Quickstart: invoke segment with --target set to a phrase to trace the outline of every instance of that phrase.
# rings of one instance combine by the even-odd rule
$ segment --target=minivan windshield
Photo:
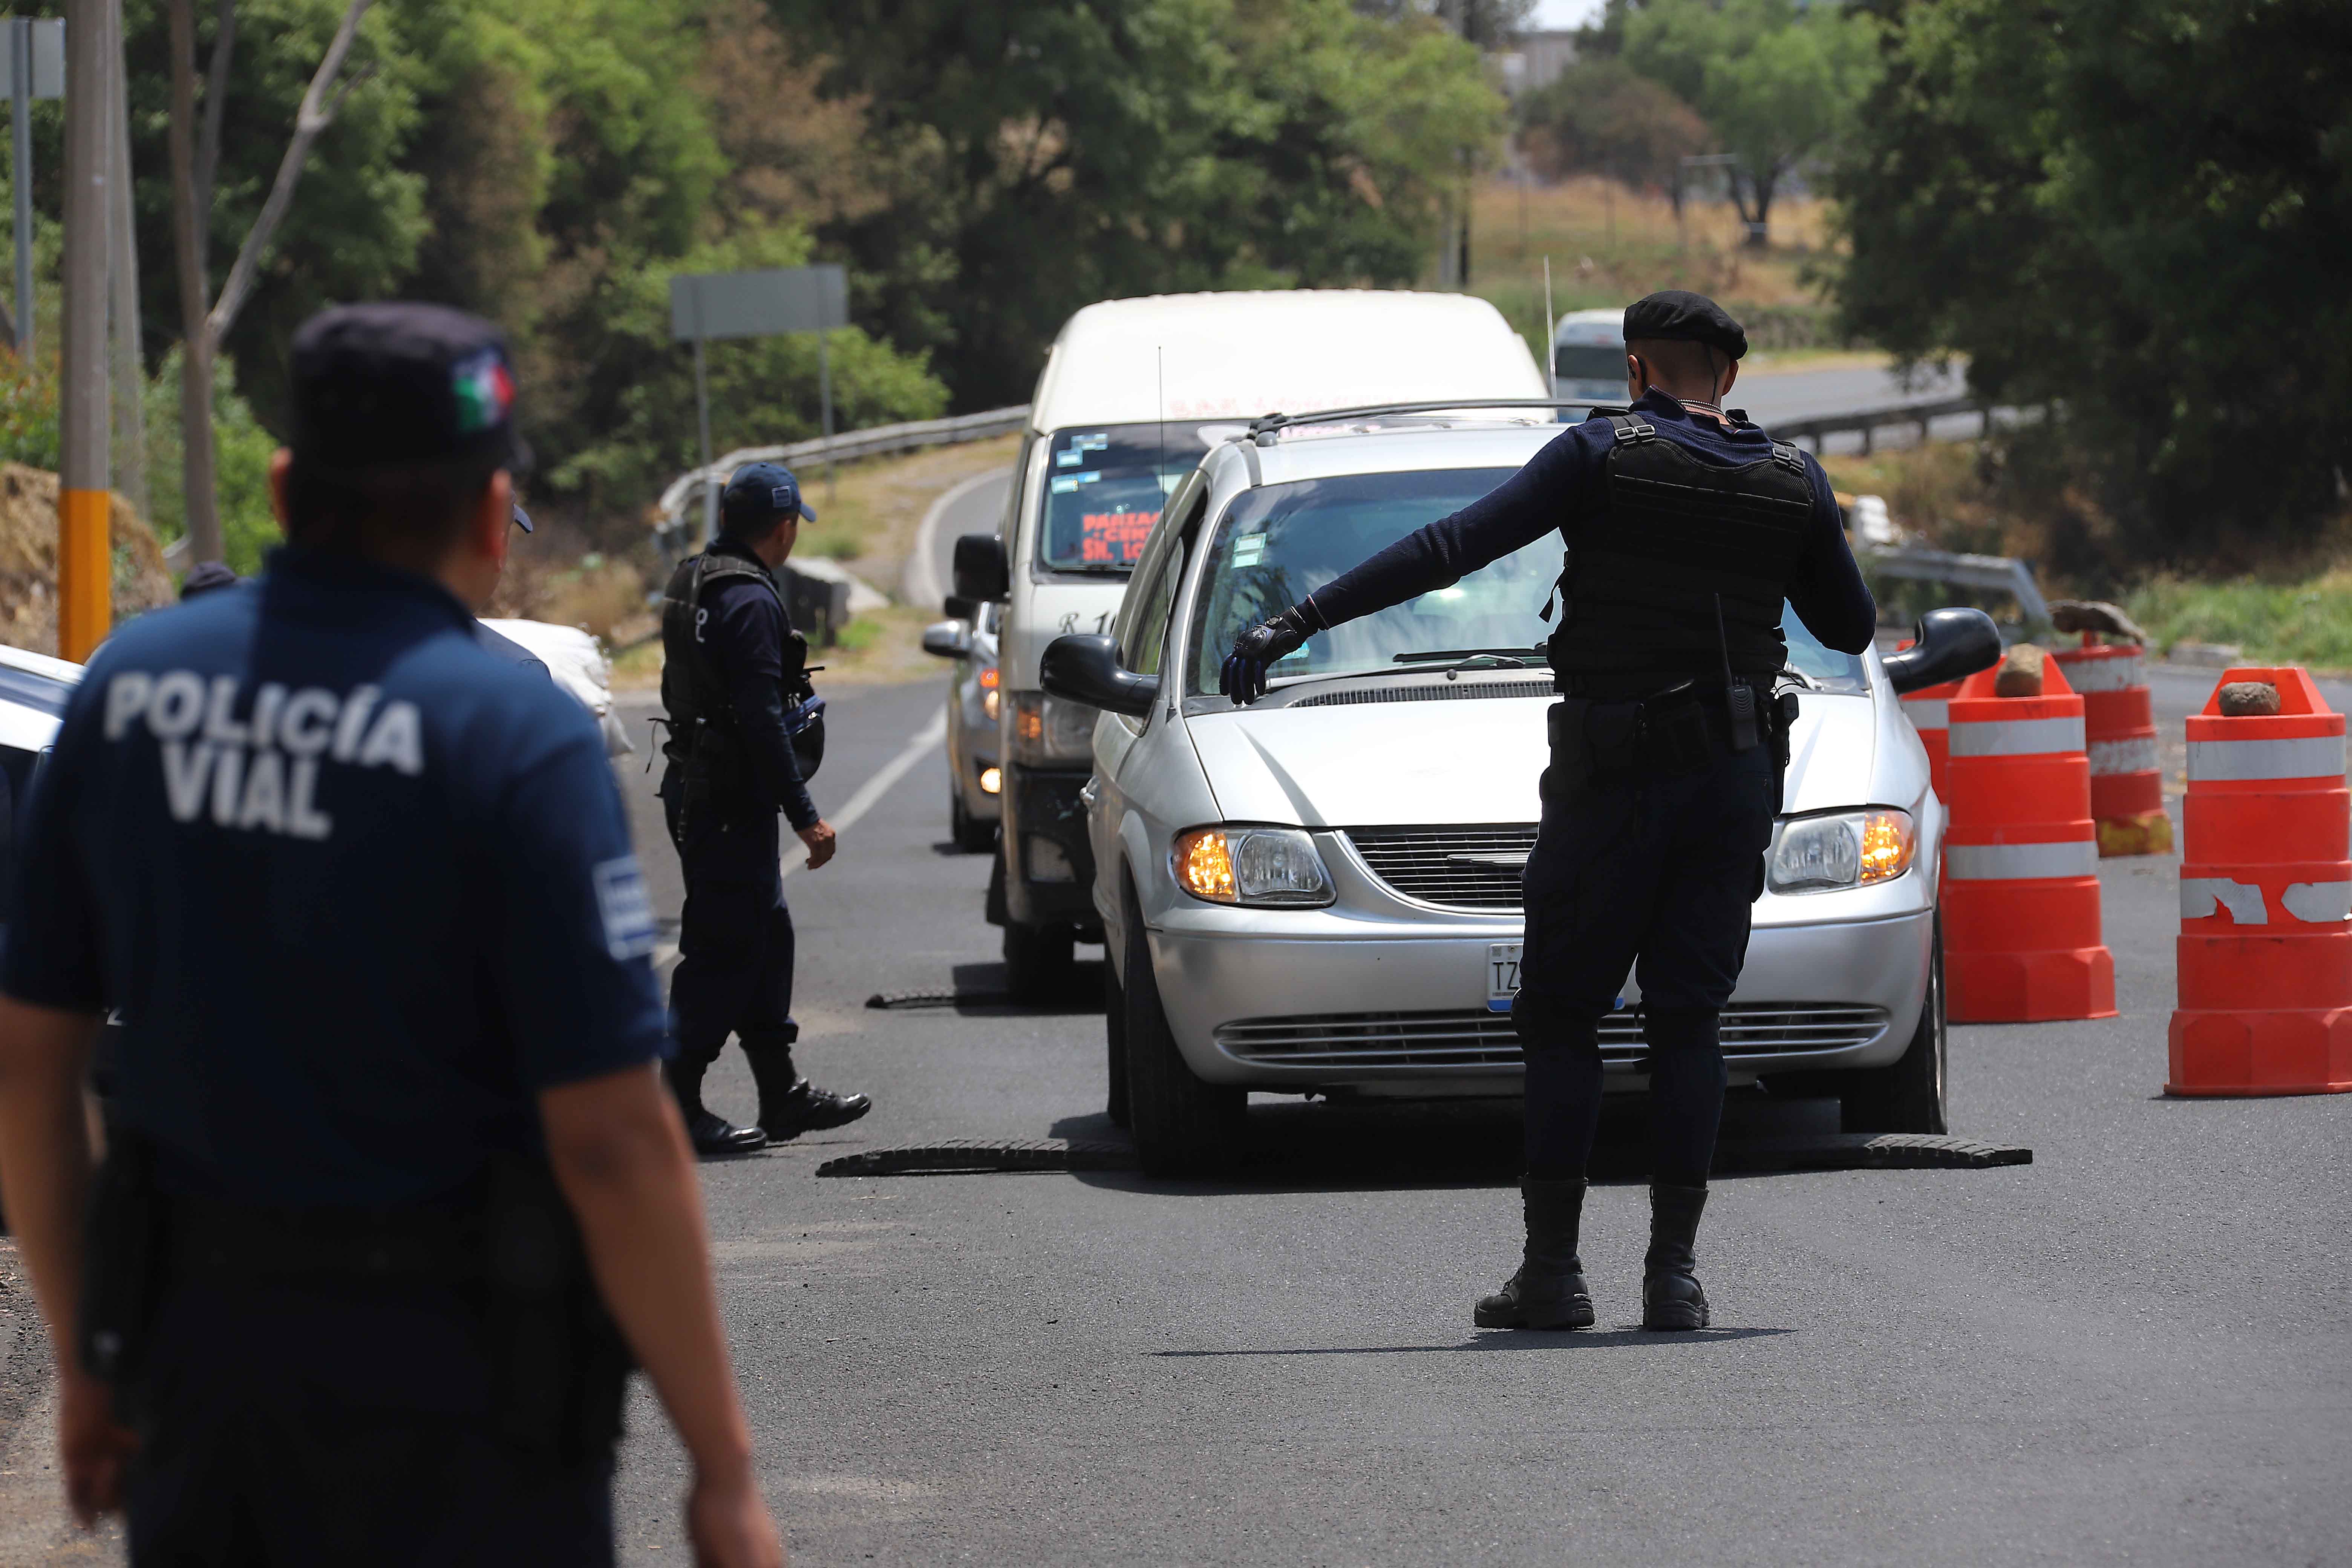
[[[1343,476],[1263,487],[1239,495],[1216,527],[1193,614],[1189,694],[1215,695],[1222,661],[1240,631],[1284,610],[1412,531],[1484,497],[1517,470],[1499,468]],[[1272,679],[1426,669],[1483,653],[1489,667],[1522,658],[1531,669],[1543,667],[1542,643],[1552,628],[1540,615],[1563,563],[1563,541],[1551,532],[1452,584],[1315,636],[1304,647],[1273,666]],[[1867,689],[1860,658],[1824,647],[1784,608],[1790,665],[1816,690],[1860,692]]]
[[[1124,575],[1130,572],[1158,519],[1165,494],[1196,466],[1208,444],[1192,423],[1098,426],[1059,430],[1048,438],[1039,559],[1049,570]]]

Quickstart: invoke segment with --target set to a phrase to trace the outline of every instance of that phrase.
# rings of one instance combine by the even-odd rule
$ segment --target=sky
[[[1602,0],[1539,0],[1534,14],[1535,26],[1546,30],[1564,30],[1580,27],[1596,19],[1602,7]]]

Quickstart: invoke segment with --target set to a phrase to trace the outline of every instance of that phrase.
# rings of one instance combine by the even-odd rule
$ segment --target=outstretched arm
[[[1602,450],[1578,426],[1554,439],[1513,476],[1480,500],[1404,537],[1316,591],[1288,611],[1241,634],[1223,669],[1222,689],[1240,703],[1263,696],[1270,665],[1295,651],[1315,633],[1384,609],[1452,584],[1570,521],[1571,503],[1601,460]]]

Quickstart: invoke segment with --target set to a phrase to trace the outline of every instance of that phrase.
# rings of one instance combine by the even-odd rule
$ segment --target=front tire
[[[1115,965],[1107,952],[1103,965],[1106,1021],[1107,1061],[1107,1114],[1114,1126],[1125,1129],[1132,1124],[1128,1079],[1126,996]]]
[[[1194,1075],[1175,1043],[1160,1002],[1145,927],[1130,889],[1125,922],[1127,1086],[1130,1120],[1141,1168],[1149,1175],[1162,1177],[1215,1174],[1235,1164],[1245,1145],[1247,1094],[1242,1088],[1209,1084]]]
[[[963,853],[973,854],[986,852],[994,847],[998,825],[995,821],[973,816],[966,807],[959,783],[951,780],[950,814],[951,838],[956,847]]]
[[[1003,929],[1002,953],[1010,994],[1016,1002],[1034,1005],[1054,1000],[1066,988],[1073,964],[1075,931],[1066,926],[1041,927],[1007,923]]]
[[[1945,1134],[1948,1131],[1948,1042],[1940,916],[1932,927],[1928,989],[1916,1032],[1903,1058],[1887,1067],[1839,1075],[1843,1130],[1848,1132]]]

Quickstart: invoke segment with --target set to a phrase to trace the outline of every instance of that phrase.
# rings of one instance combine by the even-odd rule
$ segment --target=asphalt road
[[[1698,1336],[1643,1336],[1636,1321],[1644,1195],[1628,1172],[1594,1190],[1586,1252],[1603,1326],[1581,1334],[1476,1333],[1468,1306],[1516,1261],[1515,1118],[1506,1110],[1428,1118],[1264,1101],[1255,1115],[1264,1164],[1222,1184],[1155,1184],[1129,1174],[816,1179],[825,1157],[914,1139],[1107,1134],[1093,963],[1062,1007],[868,1010],[875,991],[993,984],[996,933],[981,920],[987,859],[948,850],[942,764],[930,752],[845,833],[837,862],[786,882],[800,928],[803,1068],[824,1085],[872,1092],[878,1109],[856,1126],[704,1172],[725,1308],[769,1485],[800,1563],[2342,1563],[2352,1533],[2352,1098],[2177,1102],[2161,1097],[2177,916],[2171,860],[2108,861],[2101,871],[2122,1016],[2069,1025],[1957,1027],[1950,1054],[1955,1131],[2034,1148],[2021,1169],[1749,1175],[1718,1181],[1700,1258],[1720,1327]],[[834,812],[931,723],[942,693],[929,683],[834,692],[820,805]],[[677,1562],[683,1460],[641,1392],[619,1492],[626,1563]],[[660,909],[674,915],[680,888],[641,772],[624,773]],[[2158,672],[2168,735],[2211,677]],[[750,1115],[750,1081],[731,1049],[713,1080],[721,1108]]]

